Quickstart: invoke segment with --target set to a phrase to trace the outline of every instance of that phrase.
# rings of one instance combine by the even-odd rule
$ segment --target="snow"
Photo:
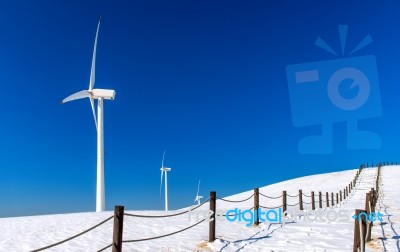
[[[372,240],[369,245],[370,248],[379,248],[380,251],[400,251],[399,238],[400,240],[400,193],[397,186],[399,182],[400,174],[399,167],[391,166],[381,170],[381,182],[381,196],[376,207],[376,212],[378,210],[384,214],[384,221],[381,223],[373,227],[372,232]]]
[[[284,225],[280,223],[262,223],[258,226],[251,226],[247,227],[245,222],[229,222],[224,219],[216,218],[216,240],[208,244],[208,221],[203,222],[196,226],[183,232],[159,239],[123,244],[123,251],[284,251],[352,251],[354,220],[350,217],[356,208],[363,209],[365,202],[365,195],[374,185],[377,172],[377,168],[366,168],[361,174],[355,189],[349,197],[339,205],[331,208],[324,208],[324,212],[341,210],[348,211],[349,218],[345,220],[339,220],[320,222],[301,219],[289,222]],[[100,213],[81,213],[8,218],[0,218],[0,251],[29,251],[40,248],[65,239],[93,226],[111,216],[113,212],[109,211]],[[366,251],[399,251],[400,196],[396,186],[400,173],[400,166],[386,166],[382,168],[381,196],[376,211],[381,211],[384,215],[382,223],[375,222],[372,231],[372,240],[367,246]],[[300,188],[304,194],[309,195],[313,189],[318,201],[318,191],[322,191],[324,201],[326,191],[335,193],[345,188],[355,176],[357,170],[346,171],[309,176],[290,180],[270,185],[260,188],[260,192],[269,196],[280,196],[285,189],[288,195],[297,195]],[[142,218],[125,216],[123,239],[128,240],[147,238],[174,232],[196,223],[194,217],[190,222],[187,213],[176,217],[160,218]],[[111,220],[82,236],[45,251],[96,251],[110,244],[112,240],[113,221]],[[228,210],[236,208],[243,210],[251,208],[253,204],[253,197],[242,203],[233,203],[217,200],[217,213],[224,213]],[[282,199],[267,199],[260,195],[260,205],[269,207],[282,205]],[[224,198],[230,200],[239,200],[248,198],[254,191],[250,190],[239,194]],[[127,213],[149,215],[165,215],[165,211],[126,211]],[[193,213],[200,210],[205,211],[210,207],[207,202]],[[298,203],[298,198],[288,198],[288,204]],[[187,208],[169,212],[169,214],[183,212]],[[304,209],[311,210],[311,204],[304,204]],[[303,196],[303,201],[310,202],[310,198]],[[288,207],[289,212],[299,207]]]

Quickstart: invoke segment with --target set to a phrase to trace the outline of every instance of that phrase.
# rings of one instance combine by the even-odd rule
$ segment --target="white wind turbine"
[[[199,190],[201,178],[198,183],[198,187],[196,196],[194,202],[197,202],[197,205],[200,205],[200,202],[203,197],[204,196],[200,196],[199,194]]]
[[[83,90],[73,94],[61,101],[61,103],[65,103],[74,100],[85,98],[89,98],[90,100],[92,110],[97,131],[97,170],[96,193],[96,212],[100,212],[105,210],[105,199],[104,176],[104,130],[103,125],[104,121],[103,112],[103,100],[113,100],[115,97],[115,91],[106,89],[93,89],[95,81],[95,69],[96,53],[97,41],[101,18],[98,23],[94,45],[89,86],[89,90]],[[94,99],[97,99],[97,118],[96,115],[94,105]]]
[[[171,171],[171,168],[164,167],[164,162],[165,152],[164,150],[162,161],[161,173],[160,190],[160,195],[161,197],[161,192],[163,180],[163,175],[165,172],[165,211],[168,211],[168,194],[167,177],[167,172]]]

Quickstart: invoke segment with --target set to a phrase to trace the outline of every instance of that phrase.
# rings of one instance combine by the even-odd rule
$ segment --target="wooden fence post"
[[[370,214],[369,201],[370,203],[370,193],[368,193],[370,192],[366,193],[365,206],[365,207],[367,214]]]
[[[326,207],[329,207],[329,194],[330,193],[326,192]]]
[[[312,206],[312,210],[315,210],[315,198],[314,191],[312,191],[311,194]]]
[[[372,197],[371,193],[366,193],[365,207],[367,215],[368,216],[370,216],[371,212],[371,209],[370,204],[372,204],[371,199]],[[365,239],[366,242],[371,240],[371,231],[372,227],[371,222],[367,224],[366,229],[367,229],[366,233],[367,235]]]
[[[339,203],[339,197],[337,192],[336,194],[336,205],[340,204]]]
[[[299,193],[299,209],[302,210],[303,210],[303,206],[302,195],[302,191],[300,188]]]
[[[319,208],[322,208],[322,194],[320,190],[319,193]]]
[[[255,212],[254,212],[256,216],[255,215],[255,220],[254,224],[257,225],[259,225],[260,221],[259,223],[259,188],[255,188],[254,191],[254,208]]]
[[[346,191],[347,190],[343,189],[343,198],[345,201],[346,197]]]
[[[124,217],[124,206],[115,206],[114,211],[114,220],[113,235],[113,239],[112,252],[121,252],[122,250],[123,221]]]
[[[339,191],[340,195],[340,202],[342,202],[342,191],[341,190]]]
[[[375,212],[375,208],[377,199],[376,192],[374,188],[371,188],[372,201],[371,203],[372,207],[371,211],[374,212]]]
[[[365,240],[364,238],[366,233],[365,222],[365,216],[363,216],[359,217],[362,212],[366,212],[364,210],[356,209],[355,213],[356,219],[355,217],[354,233],[353,252],[356,252],[360,251],[358,249],[359,247],[361,251],[365,251]],[[362,228],[362,236],[360,236],[360,227],[359,218],[362,224],[361,226]]]
[[[210,194],[210,213],[209,230],[209,242],[213,242],[215,239],[215,233],[216,219],[215,221],[216,215],[216,193],[215,191],[211,191]]]
[[[287,197],[286,199],[287,195],[286,191],[283,191],[283,195],[282,200],[283,198],[283,203],[282,208],[283,206],[283,211],[284,213],[287,209]]]
[[[334,194],[332,191],[331,196],[331,204],[333,208],[334,205]]]

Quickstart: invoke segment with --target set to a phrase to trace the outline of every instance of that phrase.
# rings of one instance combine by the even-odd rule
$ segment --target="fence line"
[[[298,195],[290,195],[283,191],[282,195],[274,197],[260,193],[258,188],[254,188],[254,193],[245,199],[239,200],[230,200],[217,197],[215,192],[210,192],[210,197],[202,203],[195,207],[179,213],[164,215],[144,215],[124,213],[124,206],[115,206],[114,215],[110,217],[90,228],[69,238],[45,247],[31,251],[36,252],[51,248],[76,238],[96,228],[114,218],[113,243],[97,251],[103,251],[108,248],[112,247],[113,252],[120,252],[122,249],[122,243],[130,243],[157,239],[173,235],[185,231],[194,227],[205,221],[205,218],[200,221],[183,229],[159,236],[139,239],[127,240],[122,240],[123,228],[123,217],[126,216],[140,218],[165,218],[172,217],[184,214],[194,210],[209,202],[211,213],[209,224],[209,242],[215,241],[215,215],[220,216],[216,214],[216,207],[217,199],[231,203],[239,203],[247,201],[254,196],[254,206],[248,210],[258,211],[259,208],[274,209],[282,207],[284,213],[289,205],[291,207],[299,205],[300,210],[303,210],[303,204],[311,204],[314,211],[316,202],[319,204],[319,208],[323,208],[321,203],[326,202],[326,208],[335,206],[334,193],[330,192],[331,198],[329,198],[329,193],[325,191],[325,201],[322,197],[322,192],[318,191],[318,200],[315,200],[315,194],[313,190],[310,195],[304,194],[300,188]],[[354,249],[365,246],[365,241],[370,240],[372,222],[360,222],[356,219],[354,238]],[[362,163],[354,178],[343,190],[343,198],[341,189],[336,194],[336,206],[348,200],[354,193],[360,183],[359,176],[365,167]],[[366,210],[362,210],[358,209],[359,213],[370,213],[374,211],[379,194],[379,187],[381,163],[379,162],[375,185],[366,196]],[[259,204],[259,195],[269,199],[277,199],[282,198],[282,205],[275,207],[264,206]],[[287,204],[287,197],[293,198],[298,197],[299,201],[294,204]],[[311,202],[304,202],[302,196],[311,198]],[[258,213],[254,224],[259,225]],[[228,216],[226,214],[222,216]]]
[[[76,238],[96,228],[110,220],[115,216],[113,215],[101,222],[94,226],[79,233],[73,236],[58,242],[41,248],[34,250],[30,251],[32,252],[36,252],[41,251],[54,247],[71,240]]]
[[[260,192],[259,191],[259,195],[263,196],[270,199],[277,199],[283,197],[283,195],[282,195],[275,197],[265,195]]]
[[[222,198],[217,197],[217,199],[227,202],[235,203],[239,203],[244,202],[250,199],[255,195],[253,193],[251,196],[245,199],[241,200],[229,200]]]
[[[274,207],[268,207],[260,205],[258,205],[262,208],[267,209],[276,209],[282,207],[283,205],[278,206]]]
[[[189,208],[189,210],[186,210],[186,211],[174,214],[164,215],[142,215],[134,214],[124,213],[125,216],[135,217],[142,218],[162,218],[178,216],[184,214],[185,214],[196,209],[200,207],[209,201],[210,198],[209,198],[202,203],[193,208]]]
[[[353,252],[359,252],[357,251],[365,252],[365,243],[371,240],[371,231],[373,223],[373,219],[368,217],[372,216],[370,214],[375,212],[376,203],[378,202],[379,194],[380,190],[381,170],[382,165],[379,163],[375,180],[375,188],[371,188],[371,189],[366,195],[365,205],[365,209],[356,209],[355,214],[354,236],[353,243]]]
[[[192,225],[180,230],[170,233],[154,237],[146,238],[131,240],[124,240],[121,242],[126,243],[139,242],[141,241],[152,240],[161,238],[169,236],[185,231],[198,225],[206,220],[207,219],[202,219],[202,220]]]

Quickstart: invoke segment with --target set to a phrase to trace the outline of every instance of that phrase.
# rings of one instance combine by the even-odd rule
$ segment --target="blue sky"
[[[72,212],[95,211],[96,156],[96,133],[89,102],[82,100],[60,105],[58,101],[73,93],[88,87],[95,30],[100,14],[103,18],[99,35],[95,87],[116,89],[116,100],[105,102],[105,163],[106,209],[110,210],[118,203],[129,209],[162,209],[164,203],[159,194],[160,170],[162,151],[166,149],[166,165],[173,168],[169,175],[170,208],[175,209],[192,204],[196,193],[198,179],[202,179],[201,194],[207,197],[210,190],[216,190],[220,197],[299,176],[356,168],[361,162],[398,161],[399,126],[398,97],[400,93],[398,69],[400,37],[399,3],[374,3],[339,1],[274,1],[85,1],[56,2],[52,1],[15,1],[0,3],[0,83],[2,95],[0,102],[0,217]],[[294,127],[286,70],[287,65],[343,59],[369,33],[374,42],[350,56],[375,55],[380,101],[372,104],[381,108],[382,116],[359,119],[359,129],[375,132],[383,141],[378,149],[347,149],[346,122],[334,122],[332,150],[329,154],[299,154],[298,141],[305,136],[321,133],[321,125]],[[318,35],[339,53],[341,49],[337,25],[348,25],[347,43],[344,55],[335,56],[314,45]],[[349,99],[354,98],[359,90],[342,88],[340,92]],[[306,103],[314,98],[300,97]],[[358,115],[356,110],[351,116],[356,121]],[[325,121],[331,118],[325,114]]]

